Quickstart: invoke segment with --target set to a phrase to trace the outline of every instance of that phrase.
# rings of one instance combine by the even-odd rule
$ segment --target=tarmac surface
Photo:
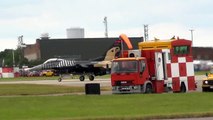
[[[72,86],[85,87],[85,84],[92,83],[99,83],[101,87],[107,87],[105,86],[111,87],[111,83],[110,79],[96,79],[93,81],[89,81],[89,79],[85,79],[85,81],[81,81],[78,79],[64,79],[66,80],[62,80],[62,82],[58,82],[57,80],[42,80],[20,81],[0,81],[0,84],[36,84],[53,85],[57,85]],[[203,75],[198,75],[200,76],[196,76],[195,79],[197,84],[197,88],[196,91],[198,92],[202,92],[202,79],[206,77]]]

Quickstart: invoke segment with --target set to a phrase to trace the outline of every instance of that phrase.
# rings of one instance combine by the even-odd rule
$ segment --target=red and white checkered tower
[[[177,38],[179,39],[163,40],[157,40],[142,42],[138,44],[141,51],[141,57],[145,57],[147,60],[150,76],[154,82],[154,85],[157,86],[167,85],[167,87],[171,88],[173,92],[177,91],[180,91],[182,86],[184,87],[185,91],[191,90],[195,90],[196,84],[195,86],[194,69],[193,64],[192,49],[191,44],[192,46],[192,41],[184,39],[181,39]],[[161,90],[162,92],[163,88],[158,87],[160,92]]]

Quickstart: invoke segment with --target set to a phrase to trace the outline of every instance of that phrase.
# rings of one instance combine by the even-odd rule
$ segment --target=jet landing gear
[[[61,76],[59,79],[58,77],[58,82],[61,82],[62,80]]]
[[[63,77],[64,76],[60,74],[58,80],[58,82],[61,82]]]
[[[94,80],[95,76],[93,75],[88,75],[89,80],[92,81]],[[79,81],[84,81],[85,80],[85,76],[84,75],[80,75],[79,79],[81,80]]]
[[[90,81],[93,81],[95,77],[93,76],[95,75],[88,75]]]
[[[90,81],[93,81],[95,77],[96,76],[92,74],[88,74],[90,75],[87,75]],[[65,75],[60,75],[58,79],[58,82],[61,82],[64,77],[65,79]],[[80,81],[84,81],[85,79],[85,75],[80,75],[79,78]],[[72,76],[73,78],[73,75],[69,75],[71,74],[67,75],[67,77],[70,76],[68,77]]]
[[[84,75],[80,75],[79,79],[81,80],[79,81],[84,81],[85,80],[85,76]]]
[[[73,74],[60,74],[58,80],[59,83],[60,81],[61,83],[62,79],[67,78],[73,78]]]

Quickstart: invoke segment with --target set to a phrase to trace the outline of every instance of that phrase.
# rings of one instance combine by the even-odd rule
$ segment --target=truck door
[[[165,80],[167,78],[166,71],[166,61],[165,57],[166,57],[165,53],[159,52],[155,52],[155,64],[156,62],[155,67],[156,79],[159,80]]]
[[[140,84],[144,84],[145,81],[149,79],[149,74],[147,69],[146,71],[147,67],[146,69],[147,66],[145,61],[144,60],[140,60],[139,63],[139,78]]]

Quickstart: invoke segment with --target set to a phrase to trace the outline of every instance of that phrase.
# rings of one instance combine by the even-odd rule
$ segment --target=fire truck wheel
[[[82,75],[79,77],[80,81],[84,81],[85,78],[84,75]]]
[[[186,91],[186,87],[184,83],[181,83],[180,91],[181,93],[185,93]]]
[[[92,75],[90,75],[88,76],[90,81],[93,81],[95,77]]]
[[[147,84],[145,89],[145,93],[147,93],[148,94],[153,92],[152,87],[152,85],[151,84]]]

